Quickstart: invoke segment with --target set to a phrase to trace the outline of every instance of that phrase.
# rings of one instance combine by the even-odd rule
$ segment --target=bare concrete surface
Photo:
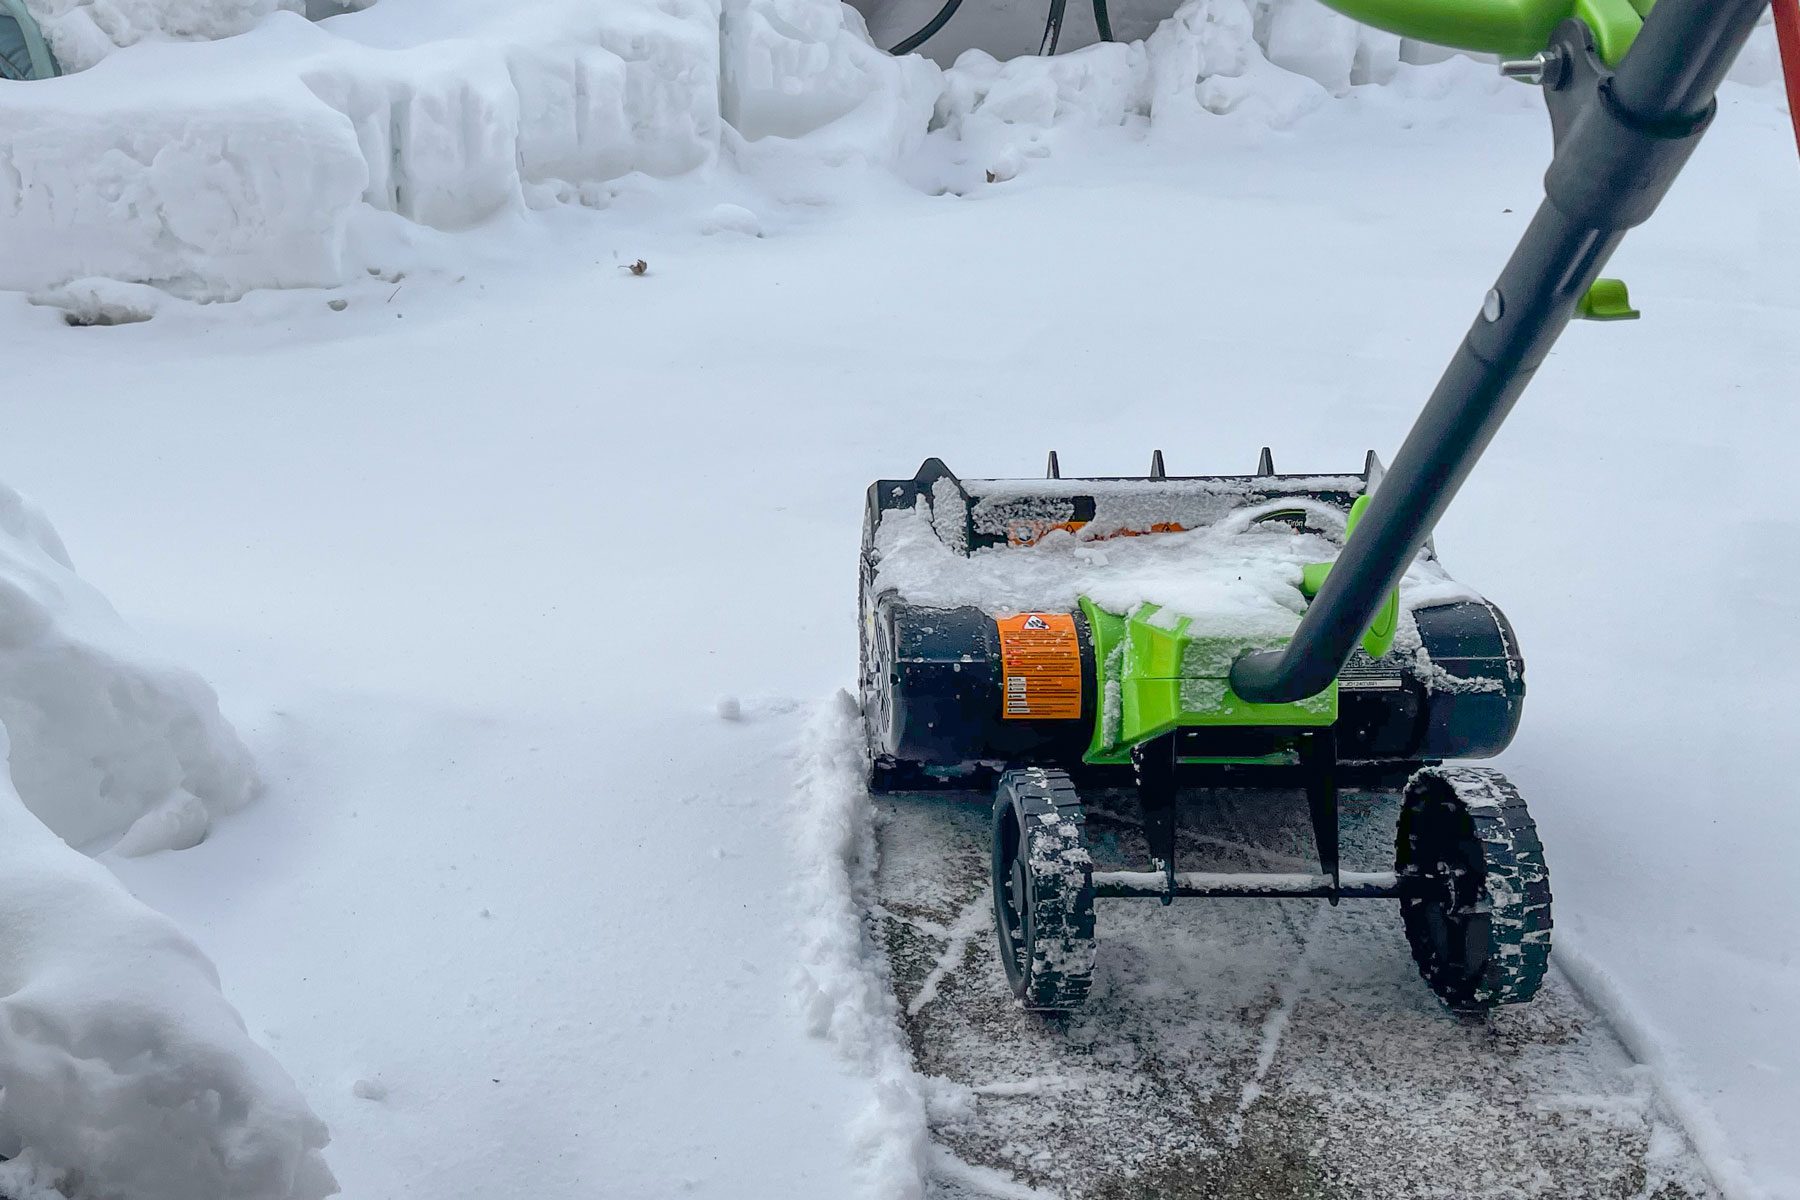
[[[1475,1021],[1448,1015],[1416,975],[1393,902],[1276,900],[1100,901],[1100,949],[1092,998],[1079,1015],[1044,1018],[1016,1008],[996,957],[988,894],[988,796],[967,793],[875,797],[881,858],[870,920],[887,952],[918,1069],[935,1079],[932,1124],[942,1152],[933,1200],[1054,1196],[1071,1200],[1524,1200],[1709,1200],[1716,1195],[1681,1131],[1656,1097],[1651,1079],[1577,993],[1555,972],[1536,1003]],[[1299,796],[1193,792],[1183,799],[1182,869],[1312,869],[1310,829]],[[1100,868],[1143,867],[1146,856],[1131,796],[1089,796],[1089,843]],[[1389,797],[1347,796],[1345,867],[1390,870],[1395,804]]]

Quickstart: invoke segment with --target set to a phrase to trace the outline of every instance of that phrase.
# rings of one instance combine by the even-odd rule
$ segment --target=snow
[[[1405,62],[1433,61],[1431,50],[1359,25],[1311,0],[1209,0],[1197,6],[1174,0],[1109,0],[1107,7],[1119,46],[1152,38],[1160,25],[1182,8],[1253,33],[1271,61],[1341,93],[1353,84],[1386,82],[1404,53]],[[1037,0],[991,0],[964,4],[942,30],[920,48],[941,65],[966,65],[968,50],[1005,59],[1038,53],[1048,5]],[[941,0],[853,0],[867,19],[877,44],[890,47],[924,26],[941,6]],[[1095,45],[1097,34],[1089,3],[1069,3],[1058,47],[1063,54]]]
[[[841,692],[812,718],[801,763],[794,823],[806,869],[798,883],[810,914],[804,927],[798,988],[810,1030],[831,1040],[869,1084],[870,1097],[848,1124],[861,1168],[856,1194],[879,1200],[916,1200],[924,1196],[932,1143],[927,1132],[925,1095],[900,1036],[896,1001],[867,934],[863,914],[871,904],[875,850],[863,782],[863,755],[854,699]]]
[[[99,277],[74,280],[62,286],[46,289],[32,296],[31,303],[62,310],[69,325],[118,325],[150,320],[162,308],[167,299],[166,294],[157,288]]]
[[[676,177],[714,166],[729,147],[829,130],[805,153],[838,164],[851,157],[889,163],[919,141],[938,89],[936,69],[920,59],[892,60],[865,42],[855,13],[830,0],[730,0],[722,12],[709,0],[635,0],[599,6],[580,0],[531,0],[500,6],[473,0],[391,0],[317,23],[283,10],[257,22],[257,2],[153,6],[82,6],[47,22],[69,39],[104,15],[117,42],[130,43],[155,31],[228,40],[148,43],[106,57],[91,69],[10,93],[0,128],[0,287],[37,291],[93,275],[149,284],[195,298],[235,297],[252,288],[337,285],[415,251],[423,229],[457,230],[555,203],[611,204],[619,179]],[[740,215],[718,227],[748,230]]]
[[[303,11],[301,0],[27,0],[26,9],[34,16],[64,71],[85,70],[116,50],[148,40],[216,40],[243,34],[276,11]]]
[[[819,0],[721,0],[721,114],[734,131],[747,140],[800,137],[825,128],[867,106],[881,111],[890,125],[884,135],[868,139],[877,151],[896,154],[917,145],[937,90],[938,72],[916,57],[893,59],[871,44],[853,9]]]
[[[38,517],[7,507],[0,575],[78,660],[147,708],[44,775],[66,783],[81,755],[136,746],[130,794],[68,804],[73,840],[178,845],[211,827],[190,851],[103,862],[221,964],[250,1030],[292,1072],[302,1104],[233,1023],[194,950],[52,995],[73,1023],[131,997],[118,1047],[216,1046],[201,1075],[266,1104],[235,1195],[319,1194],[317,1111],[349,1196],[498,1195],[911,1196],[942,1185],[1028,1193],[942,1148],[961,1086],[919,1080],[867,926],[871,841],[850,717],[831,696],[855,671],[852,572],[863,488],[939,454],[965,472],[1032,477],[1055,446],[1068,475],[1134,473],[1160,444],[1176,473],[1245,470],[1267,443],[1281,464],[1345,471],[1396,445],[1536,202],[1549,138],[1538,98],[1460,60],[1334,97],[1346,43],[1294,75],[1267,60],[1311,44],[1233,0],[1191,4],[1146,44],[1093,47],[1045,64],[969,59],[949,72],[874,57],[837,7],[445,3],[381,2],[317,24],[280,12],[227,42],[138,42],[68,79],[13,89],[0,120],[0,281],[49,303],[0,297],[0,340],[12,361],[0,474],[50,504],[92,579],[126,605],[143,639],[127,642],[77,585]],[[1647,1093],[1660,1091],[1731,1198],[1798,1192],[1795,901],[1781,887],[1799,830],[1786,699],[1800,688],[1785,477],[1800,430],[1791,407],[1795,179],[1779,90],[1734,86],[1687,179],[1619,260],[1647,320],[1569,334],[1438,531],[1447,561],[1513,618],[1531,671],[1530,714],[1505,766],[1544,828],[1576,982],[1620,1024],[1640,1061],[1511,1060],[1409,1012],[1409,1035],[1467,1065],[1604,1081],[1664,1177],[1699,1195],[1705,1182]],[[1189,929],[1138,997],[1163,1014],[1184,994],[1206,1030],[1280,983],[1290,1023],[1307,1017],[1276,936],[1247,956]],[[216,718],[189,678],[148,664],[144,645],[213,679],[270,781],[262,801],[215,823],[242,793],[197,787],[176,746]],[[67,949],[149,920],[134,945],[188,945],[22,816],[15,852],[38,845],[110,904],[105,929],[18,925]],[[1376,1088],[1340,1094],[1301,1072],[1314,1102],[1379,1132],[1403,1127],[1414,1062],[1382,1060]],[[86,1125],[50,1108],[5,1183],[43,1193]],[[1357,917],[1331,914],[1356,953],[1307,957],[1310,986],[1380,991]],[[1604,1024],[1560,981],[1538,1031]],[[26,802],[34,796],[32,723],[4,713]],[[1093,1060],[1101,1100],[1142,1080]],[[86,738],[98,689],[55,725]],[[1058,571],[1097,568],[1093,546],[1066,545]],[[1259,1042],[1226,1028],[1216,1044],[1260,1062]],[[143,1152],[118,1169],[163,1170],[169,1156]],[[1529,1146],[1481,1162],[1525,1171]],[[1462,1136],[1484,1113],[1436,1113]]]
[[[69,846],[110,847],[124,857],[195,846],[206,838],[215,819],[246,804],[258,785],[247,751],[222,717],[210,686],[149,650],[97,591],[77,577],[61,540],[44,515],[0,484],[0,764],[0,950],[0,1156],[0,1186],[28,1195],[115,1195],[161,1200],[225,1197],[316,1200],[335,1189],[320,1154],[327,1133],[273,1059],[247,1036],[209,961],[168,921],[133,899],[111,875]]]
[[[274,1060],[252,1041],[222,995],[213,965],[170,921],[139,904],[104,868],[70,849],[32,815],[0,772],[0,1079],[0,1155],[0,1187],[34,1196],[131,1196],[140,1200],[319,1200],[337,1190],[321,1155],[327,1132]],[[0,762],[8,747],[0,733]]]
[[[77,576],[62,542],[45,517],[11,489],[0,483],[0,724],[12,734],[11,777],[29,810],[55,834],[78,847],[117,841],[121,853],[139,854],[194,845],[204,838],[214,817],[239,808],[253,796],[258,783],[247,753],[219,712],[216,696],[202,680],[161,660],[125,627],[104,597]]]
[[[1148,603],[1162,607],[1165,625],[1187,616],[1196,635],[1284,639],[1293,632],[1308,603],[1299,587],[1305,565],[1334,561],[1342,546],[1343,510],[1316,500],[1282,498],[1237,505],[1203,526],[1178,509],[1156,506],[1138,527],[1172,521],[1190,525],[1185,531],[1109,538],[1104,507],[1092,526],[1077,533],[1057,528],[1029,545],[981,548],[964,556],[945,544],[922,509],[888,511],[876,531],[877,590],[894,589],[910,603],[934,608],[977,607],[991,612],[1072,611],[1083,596],[1110,612],[1129,613]],[[1437,562],[1421,553],[1400,585],[1404,610],[1480,598],[1449,578]],[[1267,519],[1299,510],[1332,535]],[[1061,482],[1072,492],[1084,486],[1069,478]],[[1360,494],[1361,480],[1344,482]]]

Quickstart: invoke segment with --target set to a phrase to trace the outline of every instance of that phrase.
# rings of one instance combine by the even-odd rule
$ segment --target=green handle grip
[[[1354,19],[1404,37],[1465,50],[1523,59],[1545,49],[1557,24],[1578,16],[1594,28],[1602,57],[1613,66],[1624,54],[1655,0],[1323,0],[1329,6]]]

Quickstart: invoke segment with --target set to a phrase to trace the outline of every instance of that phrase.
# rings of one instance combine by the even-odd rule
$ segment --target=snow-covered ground
[[[1552,975],[1536,1002],[1483,1021],[1453,1021],[1420,982],[1392,904],[1242,901],[1161,905],[1100,901],[1095,991],[1081,1011],[1065,1019],[1022,1019],[995,959],[986,796],[942,793],[883,795],[874,805],[880,864],[869,890],[910,1044],[932,1081],[927,1109],[939,1148],[932,1163],[936,1195],[948,1200],[1008,1194],[994,1184],[1009,1177],[1051,1196],[1452,1200],[1463,1197],[1657,1196],[1660,1200],[1714,1200],[1717,1194],[1652,1079],[1561,976]],[[1231,871],[1312,870],[1317,862],[1301,797],[1227,791],[1189,796],[1180,827],[1181,863]],[[1147,861],[1135,796],[1088,790],[1087,839],[1101,865],[1136,867]],[[1348,795],[1343,815],[1347,860],[1362,867],[1391,867],[1395,805],[1390,798]]]
[[[808,158],[891,161],[922,138],[938,88],[938,70],[921,58],[892,59],[867,42],[855,11],[829,0],[522,0],[502,7],[476,0],[392,0],[316,22],[270,0],[137,0],[129,4],[56,3],[44,27],[68,63],[89,69],[8,93],[0,133],[0,287],[46,290],[89,275],[151,284],[191,297],[232,297],[254,288],[338,284],[411,249],[426,229],[462,230],[499,215],[567,203],[605,207],[625,176],[677,177],[718,163],[747,141],[812,133],[837,123],[844,133],[820,135]]]
[[[1549,135],[1536,97],[1455,62],[1333,101],[1323,87],[1229,58],[1243,47],[1211,25],[1157,51],[1102,47],[1042,71],[975,64],[953,83],[944,132],[893,170],[778,139],[740,142],[686,179],[624,174],[606,184],[604,211],[501,202],[469,233],[394,232],[352,247],[355,282],[204,307],[164,298],[147,324],[71,329],[59,308],[0,301],[0,342],[14,368],[0,411],[0,477],[44,506],[85,573],[164,654],[210,679],[258,763],[266,793],[189,852],[106,863],[217,962],[229,997],[333,1133],[326,1157],[348,1195],[903,1196],[931,1163],[921,1085],[906,1074],[899,1012],[849,925],[856,897],[837,854],[867,841],[855,799],[817,786],[833,694],[855,674],[854,565],[863,488],[935,454],[969,475],[1034,474],[1054,446],[1068,474],[1136,472],[1160,446],[1176,472],[1248,470],[1265,443],[1285,470],[1356,471],[1367,448],[1392,452],[1537,200]],[[1571,331],[1437,534],[1450,570],[1504,607],[1522,638],[1532,689],[1523,734],[1503,763],[1533,800],[1557,883],[1558,959],[1604,1005],[1729,1196],[1800,1194],[1800,1059],[1787,1017],[1800,999],[1788,861],[1799,836],[1790,700],[1800,679],[1786,478],[1800,426],[1790,404],[1800,188],[1778,93],[1735,87],[1687,179],[1617,261],[1647,319]]]

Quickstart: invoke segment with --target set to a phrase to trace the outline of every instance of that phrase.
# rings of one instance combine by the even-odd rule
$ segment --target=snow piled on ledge
[[[103,596],[76,576],[61,542],[46,520],[11,490],[0,484],[0,725],[11,735],[11,779],[26,806],[55,835],[76,847],[118,842],[117,850],[136,854],[194,845],[205,836],[213,817],[250,800],[258,785],[248,753],[220,714],[215,694],[203,681],[144,652]],[[0,888],[8,873],[0,867]]]
[[[32,0],[78,74],[11,89],[0,115],[0,288],[43,293],[95,277],[151,285],[194,299],[231,298],[257,288],[336,286],[379,264],[363,259],[419,227],[453,231],[564,202],[603,207],[627,177],[716,179],[723,170],[761,179],[778,192],[813,167],[869,166],[923,182],[915,153],[935,128],[937,142],[977,141],[1069,119],[1118,125],[1139,117],[1172,128],[1195,116],[1235,113],[1281,127],[1358,82],[1386,80],[1399,68],[1399,40],[1359,28],[1308,0],[1189,0],[1144,41],[1095,46],[1053,59],[1001,62],[972,50],[947,73],[917,55],[894,59],[872,43],[857,11],[835,0],[431,0],[388,0],[312,23],[293,0]],[[1008,174],[1001,152],[983,168]],[[336,0],[313,0],[314,11],[345,7]]]
[[[93,275],[150,284],[195,297],[230,297],[254,288],[333,285],[361,268],[349,259],[357,221],[382,212],[446,231],[472,227],[498,214],[567,201],[604,203],[598,185],[636,173],[667,179],[714,165],[726,143],[728,113],[735,143],[803,136],[874,105],[885,119],[861,125],[860,158],[890,162],[923,137],[938,89],[938,70],[920,59],[894,60],[870,46],[855,12],[831,0],[515,0],[386,0],[315,24],[292,12],[270,12],[243,36],[212,42],[149,41],[106,56],[89,71],[10,90],[0,121],[0,287],[39,291]]]
[[[0,1193],[26,1198],[130,1196],[134,1200],[320,1200],[337,1189],[320,1153],[327,1133],[273,1058],[253,1043],[220,991],[216,972],[204,955],[167,920],[136,901],[106,869],[66,846],[30,813],[0,770],[0,1081],[0,1184]],[[0,729],[0,766],[6,761],[6,734]]]
[[[26,0],[26,7],[37,20],[60,64],[68,71],[84,71],[115,50],[147,40],[178,39],[221,39],[244,33],[276,10],[303,11],[303,0]]]

